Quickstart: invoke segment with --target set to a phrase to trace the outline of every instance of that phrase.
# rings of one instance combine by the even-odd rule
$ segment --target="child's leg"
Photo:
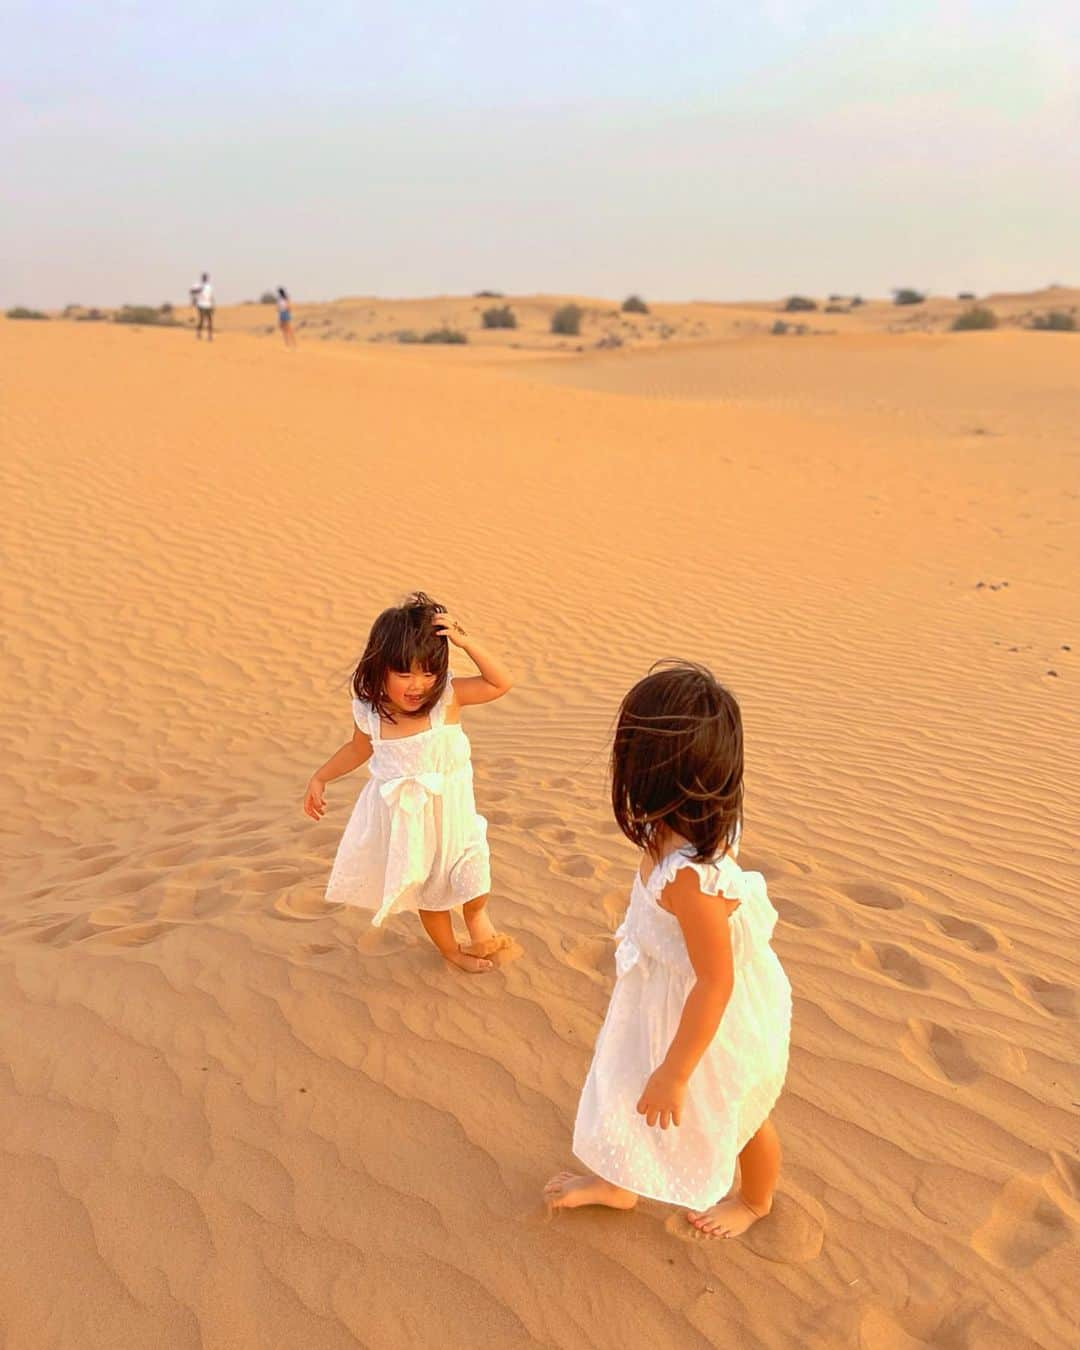
[[[779,1175],[781,1154],[779,1139],[771,1120],[767,1119],[739,1154],[739,1189],[734,1193],[702,1212],[689,1212],[687,1217],[698,1229],[709,1236],[728,1237],[737,1236],[770,1212]]]
[[[452,916],[449,911],[430,911],[422,909],[418,911],[421,922],[427,934],[445,960],[469,973],[480,973],[493,969],[492,963],[488,960],[474,956],[462,951],[455,939],[453,931]]]
[[[619,1187],[590,1173],[580,1174],[562,1172],[551,1178],[544,1189],[544,1198],[550,1209],[572,1208],[590,1205],[599,1205],[620,1209],[631,1209],[637,1204],[638,1196],[633,1192]]]

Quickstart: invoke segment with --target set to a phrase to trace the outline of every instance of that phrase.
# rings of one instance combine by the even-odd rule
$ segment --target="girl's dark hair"
[[[736,844],[741,824],[743,788],[743,740],[740,710],[734,696],[719,684],[708,669],[690,662],[660,662],[626,694],[620,707],[611,756],[612,802],[615,818],[622,832],[639,847],[656,857],[665,828],[693,845],[697,862],[710,860]]]
[[[287,293],[284,287],[278,287],[278,295],[284,299],[288,299]]]
[[[373,706],[383,718],[391,722],[395,721],[385,688],[387,672],[410,672],[414,663],[436,678],[429,695],[416,715],[430,714],[445,690],[449,671],[448,640],[433,627],[434,616],[447,612],[445,607],[421,591],[408,596],[401,604],[384,610],[374,622],[363,654],[352,675],[351,684],[355,696]]]

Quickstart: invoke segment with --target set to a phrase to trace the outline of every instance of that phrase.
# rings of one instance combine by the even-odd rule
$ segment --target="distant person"
[[[791,987],[770,942],[778,918],[760,872],[743,871],[736,860],[741,828],[743,776],[742,724],[738,704],[705,667],[671,662],[654,667],[622,700],[612,753],[612,799],[616,823],[642,853],[615,957],[616,980],[577,1112],[572,1150],[589,1172],[556,1174],[545,1189],[551,1209],[595,1205],[630,1210],[641,1196],[687,1208],[689,1221],[706,1237],[736,1238],[771,1210],[780,1164],[780,1146],[770,1115],[786,1078],[791,1014]]]
[[[190,288],[191,299],[196,311],[197,322],[196,337],[201,340],[203,331],[206,327],[209,342],[213,340],[214,296],[209,274],[204,272],[200,281]]]
[[[286,347],[295,349],[296,341],[293,331],[291,309],[288,293],[284,287],[279,287],[277,291],[277,305],[279,325]]]

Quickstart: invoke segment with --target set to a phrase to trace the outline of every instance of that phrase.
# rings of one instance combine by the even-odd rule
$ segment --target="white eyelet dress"
[[[724,1197],[733,1185],[738,1154],[769,1116],[784,1083],[788,1059],[791,1015],[791,985],[769,942],[778,917],[760,873],[743,871],[731,855],[706,863],[696,863],[681,849],[658,863],[645,884],[636,876],[626,917],[617,934],[616,981],[578,1108],[573,1141],[573,1153],[593,1173],[640,1196],[701,1210]],[[695,977],[678,920],[656,900],[682,867],[693,867],[703,892],[741,901],[729,918],[734,962],[734,988],[717,1032],[690,1079],[681,1126],[650,1127],[635,1108],[649,1077],[667,1055]]]
[[[382,740],[378,711],[359,699],[352,700],[355,724],[372,739],[371,778],[362,790],[343,834],[327,886],[326,899],[373,911],[372,925],[381,926],[390,914],[402,911],[446,910],[488,893],[491,882],[486,820],[476,811],[469,739],[460,724],[445,722],[446,709],[453,697],[451,679],[431,715],[429,730],[398,739]]]

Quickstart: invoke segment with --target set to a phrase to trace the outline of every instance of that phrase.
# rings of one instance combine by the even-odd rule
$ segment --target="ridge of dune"
[[[229,316],[212,349],[182,331],[0,322],[5,641],[0,735],[6,899],[0,921],[0,1160],[10,1217],[0,1241],[0,1331],[9,1350],[225,1347],[747,1345],[978,1350],[1073,1344],[1080,1186],[1075,816],[1080,790],[1077,726],[1077,371],[1072,339],[1009,331],[952,338],[875,333],[804,343],[760,338],[496,363],[489,352],[304,341],[294,358]],[[791,1075],[777,1114],[786,1163],[776,1216],[741,1243],[692,1242],[669,1210],[544,1216],[538,1188],[568,1161],[573,1111],[606,1000],[633,855],[612,824],[604,784],[606,740],[618,698],[656,657],[705,660],[740,696],[747,729],[746,865],[763,871],[781,918],[776,944],[796,993]],[[332,784],[328,816],[316,826],[299,812],[303,782],[349,727],[345,676],[375,611],[417,584],[448,602],[504,652],[518,679],[510,698],[469,715],[479,806],[491,824],[495,911],[524,956],[480,981],[439,968],[405,919],[378,933],[321,898],[328,867],[359,781]],[[423,490],[388,509],[401,475]]]

